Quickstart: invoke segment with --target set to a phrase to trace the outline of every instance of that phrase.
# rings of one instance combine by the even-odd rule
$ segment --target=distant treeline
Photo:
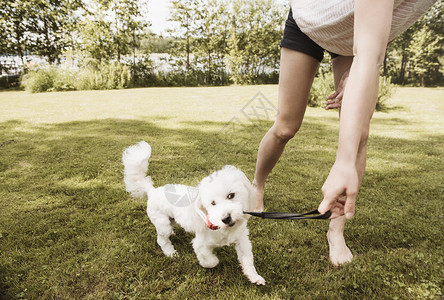
[[[150,32],[150,21],[145,18],[150,8],[148,0],[9,0],[0,2],[0,56],[17,56],[23,67],[23,83],[47,81],[45,87],[36,90],[62,90],[92,88],[122,88],[134,86],[220,85],[237,84],[277,83],[280,51],[279,46],[289,5],[280,0],[171,0],[170,20],[172,25],[166,36],[158,36]],[[390,44],[383,70],[384,75],[391,77],[393,83],[405,85],[442,85],[444,72],[443,27],[443,0],[439,0],[432,9],[411,28]],[[169,53],[165,61],[169,66],[168,71],[157,69],[150,57],[150,53]],[[49,66],[34,65],[27,59],[31,54],[46,58]],[[0,61],[1,73],[7,73],[11,66]],[[93,77],[96,84],[77,85],[81,81],[88,82]]]

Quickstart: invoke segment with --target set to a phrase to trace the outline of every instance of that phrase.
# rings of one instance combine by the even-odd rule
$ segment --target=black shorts
[[[324,53],[324,49],[317,44],[312,40],[304,33],[300,29],[296,23],[293,17],[291,8],[289,14],[286,21],[282,40],[281,41],[280,46],[301,52],[311,56],[321,62],[323,58]],[[340,55],[329,52],[332,58],[332,59]]]

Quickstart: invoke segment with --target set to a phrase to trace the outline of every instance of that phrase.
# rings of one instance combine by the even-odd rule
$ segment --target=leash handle
[[[244,214],[249,214],[253,216],[260,217],[263,219],[293,219],[297,220],[310,219],[326,219],[330,218],[331,214],[332,214],[331,211],[328,211],[324,214],[320,214],[318,210],[317,209],[306,213],[298,214],[294,213],[278,212],[244,212]]]

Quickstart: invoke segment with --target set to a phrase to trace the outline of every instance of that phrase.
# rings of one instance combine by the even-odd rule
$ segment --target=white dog
[[[148,169],[148,160],[151,154],[151,147],[143,141],[126,149],[123,154],[124,174],[126,190],[136,197],[148,196],[147,207],[147,215],[156,228],[157,234],[157,242],[166,256],[172,257],[178,255],[169,238],[173,233],[171,218],[188,232],[195,233],[192,244],[200,265],[205,268],[212,268],[218,265],[219,260],[213,253],[213,248],[234,244],[243,272],[250,281],[258,285],[264,285],[265,281],[256,271],[253,261],[252,247],[248,236],[247,221],[249,217],[242,212],[253,210],[255,204],[253,187],[243,172],[232,166],[227,166],[203,179],[197,188],[181,185],[166,185],[162,187],[154,188],[151,178],[145,175]]]

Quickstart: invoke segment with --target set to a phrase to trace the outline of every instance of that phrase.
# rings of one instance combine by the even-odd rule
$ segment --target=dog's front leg
[[[192,242],[194,251],[195,251],[196,255],[201,266],[205,268],[213,268],[217,266],[219,262],[219,259],[215,256],[213,252],[214,246],[210,245],[205,241],[209,240],[202,236],[198,234],[195,237]]]
[[[252,246],[250,241],[248,237],[248,230],[245,234],[236,242],[235,247],[243,272],[249,280],[257,285],[265,285],[265,279],[258,274],[254,266],[254,260],[252,250]]]

